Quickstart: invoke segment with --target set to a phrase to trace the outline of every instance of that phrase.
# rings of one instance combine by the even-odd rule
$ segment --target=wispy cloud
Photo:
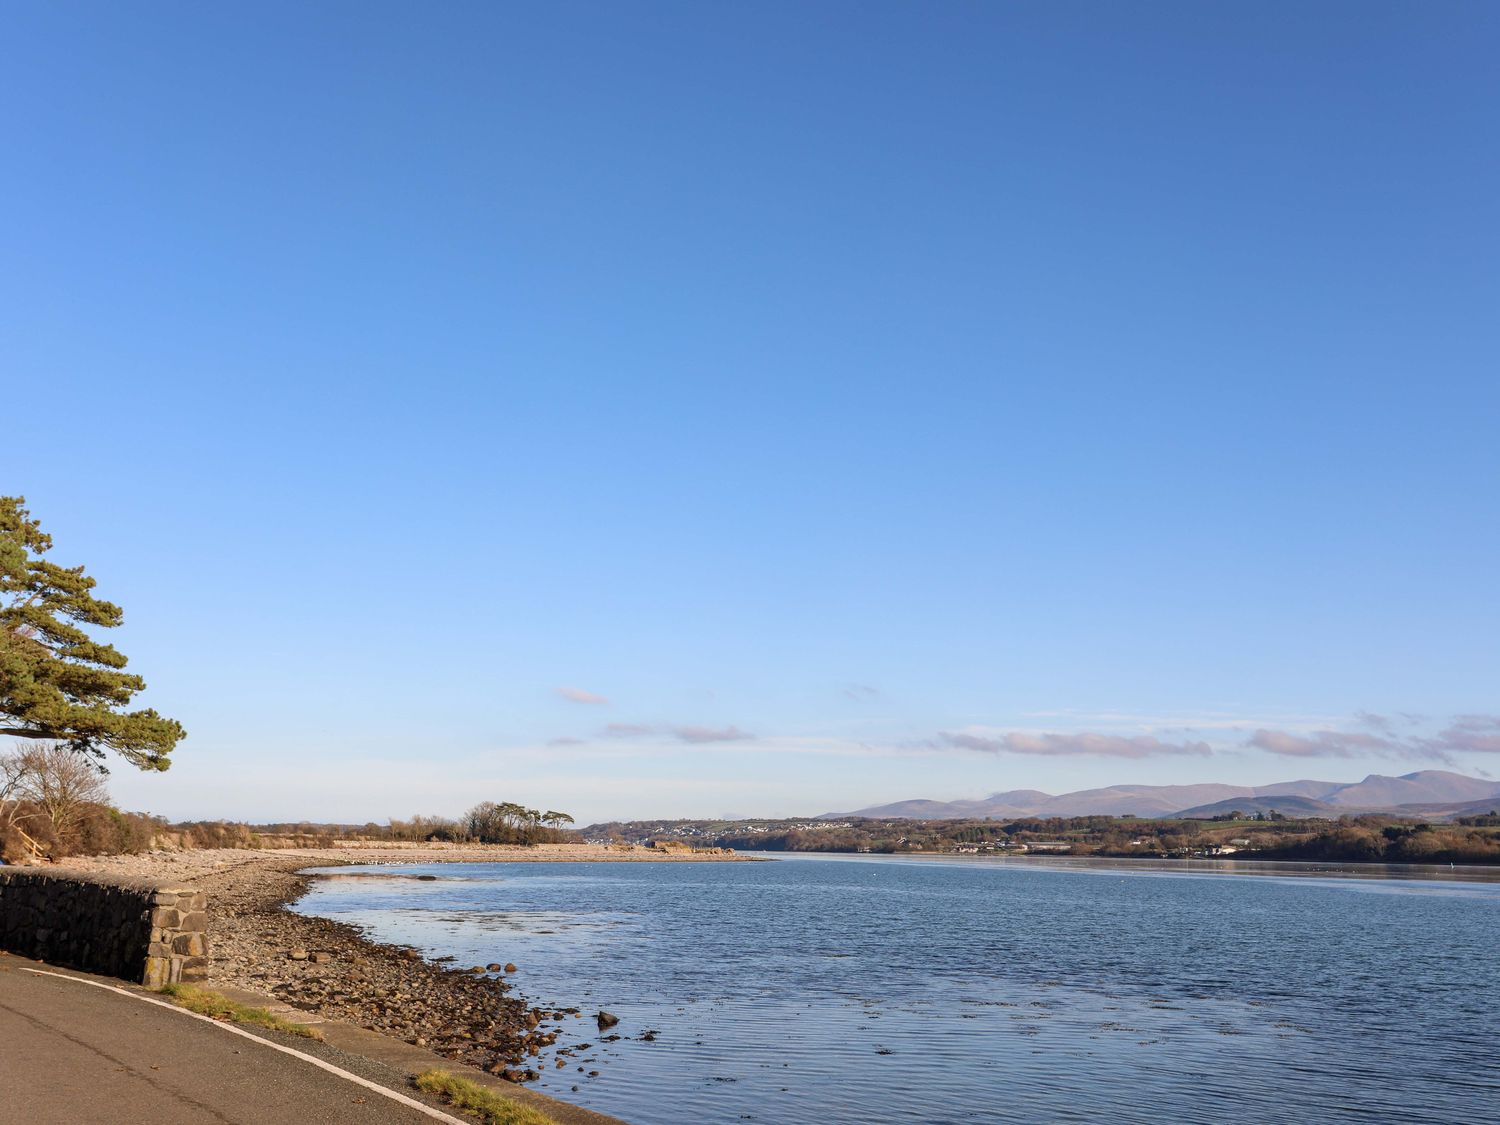
[[[1219,719],[1197,725],[1165,725],[1141,732],[1088,730],[1069,732],[1000,729],[977,727],[939,733],[935,746],[1001,755],[1138,759],[1168,756],[1233,755],[1236,749],[1258,751],[1281,757],[1309,759],[1388,758],[1454,764],[1454,754],[1500,754],[1500,716],[1477,714],[1458,715],[1439,729],[1423,717],[1399,712],[1389,716],[1361,711],[1343,723],[1303,727],[1297,724],[1256,726]]]
[[[1462,715],[1453,720],[1450,725],[1437,735],[1437,740],[1445,749],[1456,752],[1489,753],[1500,753],[1500,716],[1488,715]]]
[[[1314,727],[1282,726],[1165,727],[1145,730],[1093,730],[1023,729],[976,725],[919,738],[874,740],[839,736],[782,734],[763,737],[736,725],[632,722],[611,722],[596,733],[601,740],[630,743],[632,752],[670,754],[687,747],[753,742],[754,752],[873,757],[912,757],[943,751],[1032,758],[1086,758],[1122,760],[1219,757],[1228,760],[1252,752],[1288,759],[1391,759],[1455,764],[1455,754],[1500,754],[1500,715],[1468,714],[1453,717],[1445,725],[1399,713],[1386,716],[1360,712],[1339,723]],[[564,738],[551,740],[552,746],[583,746],[584,740]]]
[[[846,698],[857,701],[867,701],[881,698],[883,693],[877,688],[864,684],[850,684],[845,686],[842,693]]]
[[[1250,750],[1288,758],[1319,759],[1382,758],[1455,764],[1455,754],[1500,753],[1500,717],[1484,714],[1459,715],[1444,724],[1427,716],[1399,710],[1384,714],[1361,710],[1350,716],[1281,715],[1275,716],[1214,712],[1198,715],[1143,715],[1120,712],[1035,712],[1027,718],[1071,719],[1087,729],[1086,733],[1055,736],[1061,749],[1050,748],[1045,735],[1018,733],[1043,740],[1040,749],[1028,750],[1024,736],[1011,745],[990,746],[999,736],[982,733],[985,751],[1007,753],[1088,753],[1080,747],[1094,743],[1105,747],[1104,754],[1119,753],[1111,742],[1094,742],[1095,738],[1133,738],[1137,735],[1160,740],[1164,747],[1193,747],[1179,752],[1192,753],[1206,741],[1214,753],[1229,757]]]
[[[1500,715],[1468,714],[1457,716],[1435,732],[1425,733],[1419,728],[1426,722],[1421,716],[1400,713],[1391,717],[1361,711],[1354,720],[1367,731],[1318,730],[1299,734],[1267,729],[1256,730],[1247,741],[1247,746],[1282,756],[1308,758],[1373,756],[1452,763],[1454,754],[1500,753]]]
[[[607,697],[576,687],[561,687],[554,690],[559,697],[574,703],[595,706],[606,706],[611,702]]]
[[[1133,759],[1172,755],[1211,756],[1214,752],[1207,742],[1199,740],[1172,742],[1148,735],[1129,736],[1089,732],[1067,733],[1037,733],[1017,731],[994,733],[940,732],[939,741],[946,746],[986,753],[1052,757],[1069,756],[1085,756]]]
[[[1387,733],[1395,732],[1395,724],[1391,717],[1364,711],[1355,712],[1354,719],[1356,723],[1371,729]]]
[[[1280,756],[1307,758],[1336,757],[1343,758],[1388,752],[1396,745],[1391,738],[1368,734],[1323,730],[1304,735],[1275,730],[1261,729],[1255,731],[1247,741],[1247,746]]]
[[[750,739],[755,736],[734,726],[723,728],[714,728],[690,725],[670,728],[670,733],[681,741],[694,744],[739,741]]]

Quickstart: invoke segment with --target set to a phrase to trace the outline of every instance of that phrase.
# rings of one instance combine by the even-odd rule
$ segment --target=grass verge
[[[322,1031],[286,1019],[262,1008],[240,1004],[218,993],[197,987],[178,983],[166,985],[160,993],[188,1010],[218,1020],[253,1025],[310,1039],[323,1040]]]
[[[415,1076],[414,1084],[420,1090],[442,1096],[450,1105],[474,1114],[486,1125],[555,1125],[554,1119],[537,1110],[496,1093],[470,1080],[455,1076],[447,1071],[434,1069]]]

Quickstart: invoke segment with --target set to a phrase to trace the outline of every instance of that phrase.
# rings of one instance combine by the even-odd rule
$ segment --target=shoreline
[[[585,1040],[597,1038],[585,1013],[575,1005],[545,1006],[520,994],[524,965],[511,975],[499,971],[508,960],[504,948],[494,950],[493,970],[483,972],[427,960],[417,949],[372,941],[348,924],[297,913],[288,908],[306,894],[317,875],[301,873],[310,868],[455,862],[756,862],[730,853],[651,853],[651,849],[608,849],[601,845],[544,845],[529,849],[496,845],[383,846],[263,850],[219,849],[71,858],[67,866],[101,873],[165,876],[191,883],[208,896],[209,988],[226,987],[267,995],[294,1008],[385,1035],[432,1052],[435,1062],[470,1066],[521,1084],[540,1076],[540,1069],[585,1063],[587,1052],[558,1041],[566,1029]]]
[[[1343,873],[1354,878],[1423,879],[1463,882],[1500,882],[1500,866],[1469,863],[1427,864],[1373,860],[1289,859],[1238,856],[1198,857],[1071,855],[1066,853],[1034,854],[979,854],[940,852],[865,853],[840,851],[786,850],[758,852],[744,851],[737,853],[749,859],[791,858],[972,864],[999,864],[1066,869],[1083,869],[1090,865],[1111,866],[1135,872],[1155,871],[1232,876],[1260,876],[1335,875]]]

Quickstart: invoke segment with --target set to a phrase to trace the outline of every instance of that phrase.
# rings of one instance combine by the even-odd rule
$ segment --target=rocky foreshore
[[[322,1017],[366,1027],[431,1050],[436,1056],[522,1081],[538,1076],[538,1067],[578,1065],[588,1044],[556,1047],[556,1040],[565,1023],[597,1017],[574,1008],[534,1007],[521,998],[515,985],[517,967],[506,962],[501,949],[487,966],[448,967],[428,961],[416,950],[371,942],[346,925],[285,910],[306,891],[310,877],[295,873],[309,867],[356,863],[487,862],[580,860],[685,862],[697,859],[734,859],[730,854],[655,853],[640,849],[609,849],[586,845],[553,845],[527,849],[459,846],[268,851],[229,849],[70,859],[68,866],[120,874],[164,876],[190,883],[208,893],[209,982],[269,995]]]

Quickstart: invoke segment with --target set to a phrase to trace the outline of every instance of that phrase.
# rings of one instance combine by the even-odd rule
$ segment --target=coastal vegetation
[[[1307,837],[1287,840],[1279,846],[1266,847],[1259,853],[1263,858],[1341,860],[1359,862],[1480,864],[1500,865],[1500,832],[1492,826],[1389,823],[1380,818],[1352,818]],[[1472,818],[1500,822],[1500,817]]]
[[[573,823],[573,818],[567,814],[549,810],[543,812],[514,803],[481,802],[466,813],[462,823],[468,839],[482,843],[501,844],[530,844],[546,842],[557,842],[569,838],[560,831],[563,825]]]
[[[264,1008],[242,1004],[232,1000],[220,993],[192,985],[173,983],[161,989],[161,994],[179,1006],[196,1013],[220,1021],[247,1024],[304,1038],[323,1040],[320,1030],[284,1018]]]
[[[577,842],[578,835],[566,827],[575,823],[571,815],[553,810],[539,811],[513,802],[482,801],[458,818],[419,814],[406,819],[391,818],[387,823],[342,824],[301,821],[251,825],[242,822],[200,821],[164,826],[178,846],[189,848],[299,847],[330,846],[340,841],[470,843],[518,845]]]
[[[94,640],[88,628],[117,628],[124,618],[120,607],[92,595],[96,582],[79,566],[66,568],[43,558],[53,544],[19,496],[0,496],[0,734],[57,745],[101,762],[110,750],[143,770],[167,770],[171,751],[186,733],[180,724],[150,709],[124,710],[146,684],[140,676],[124,671],[128,659],[114,647]]]
[[[140,814],[123,812],[110,804],[105,779],[88,759],[58,745],[20,747],[0,756],[0,858],[10,861],[42,857],[58,858],[83,854],[124,854],[145,851],[166,822]]]
[[[259,824],[219,820],[204,820],[173,823],[162,817],[120,810],[111,804],[106,779],[89,759],[56,744],[21,747],[0,754],[0,860],[64,859],[70,856],[141,853],[156,848],[170,849],[328,847],[340,842],[418,842],[500,844],[522,846],[576,842],[572,815],[554,810],[536,810],[514,802],[481,802],[457,818],[419,815],[386,823],[342,824],[305,821]]]
[[[470,1113],[486,1125],[554,1125],[554,1119],[539,1111],[490,1090],[469,1079],[458,1077],[445,1070],[435,1069],[423,1072],[413,1079],[413,1084],[418,1090],[440,1096],[452,1106]]]

